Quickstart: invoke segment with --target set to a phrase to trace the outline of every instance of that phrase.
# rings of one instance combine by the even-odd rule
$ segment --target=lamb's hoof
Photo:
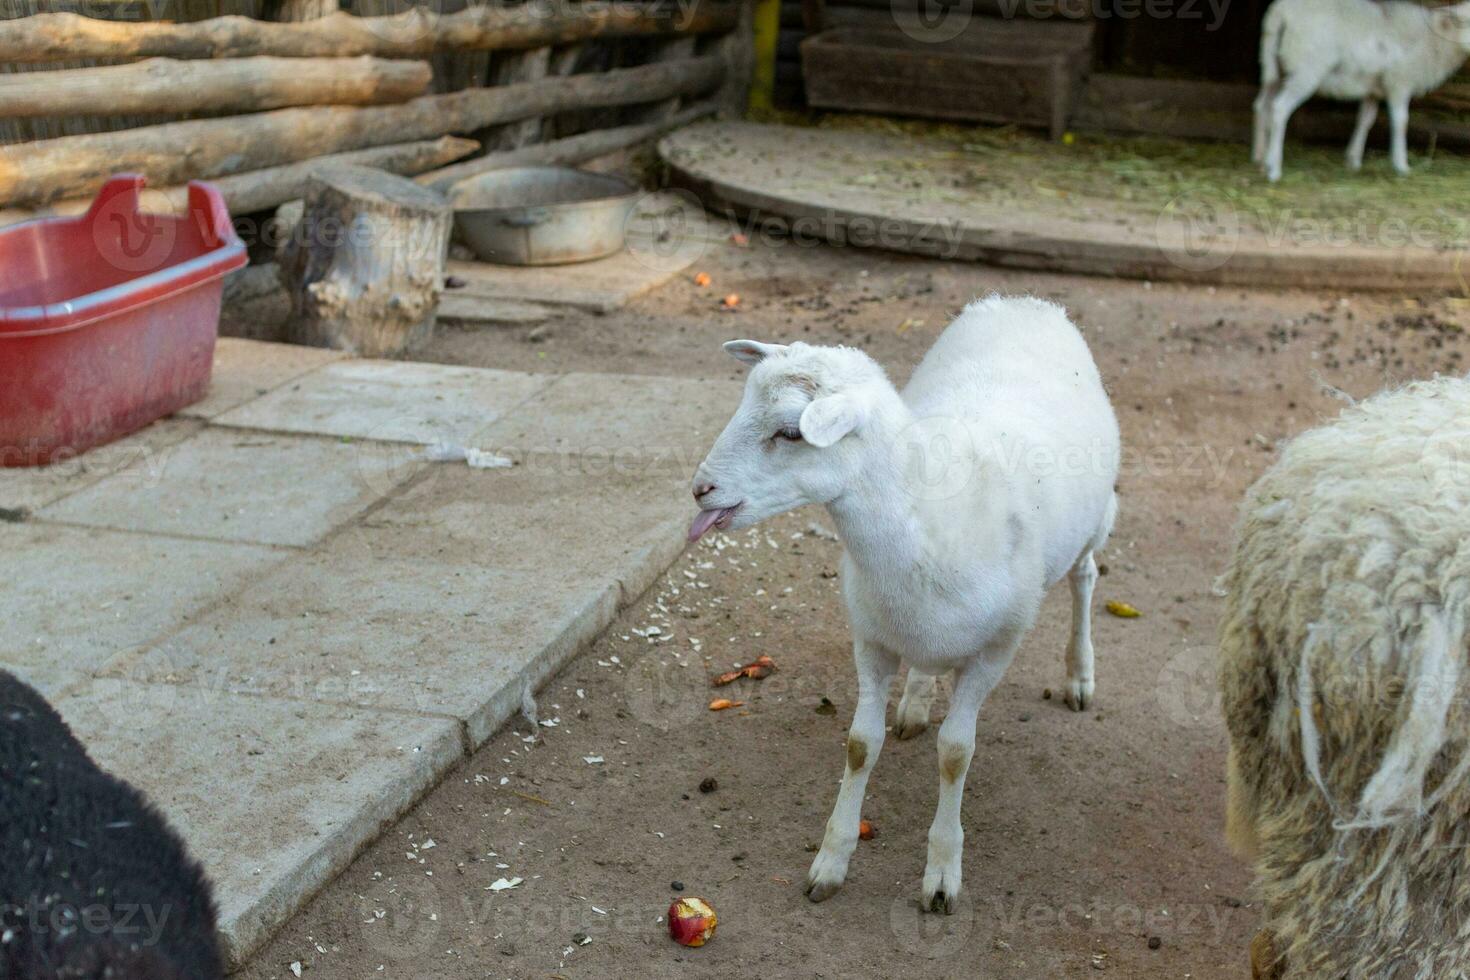
[[[1080,712],[1088,710],[1093,704],[1095,684],[1094,680],[1069,680],[1063,700],[1072,711]]]
[[[894,726],[894,736],[900,740],[911,739],[923,733],[929,727],[927,721],[909,720],[900,719]]]
[[[814,882],[807,885],[805,893],[809,900],[815,903],[823,902],[837,893],[843,887],[841,882]]]
[[[960,872],[957,866],[949,871],[926,869],[922,894],[921,908],[936,914],[953,915],[956,910],[961,890]]]
[[[813,902],[822,902],[836,894],[841,888],[845,880],[846,861],[824,851],[819,851],[808,872],[805,894]]]

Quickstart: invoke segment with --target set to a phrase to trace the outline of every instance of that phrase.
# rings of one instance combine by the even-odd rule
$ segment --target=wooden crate
[[[897,29],[837,27],[805,39],[801,48],[808,106],[941,119],[1022,124],[1046,127],[1055,140],[1064,132],[1091,57],[1093,23],[1020,22],[977,17],[963,34],[946,41],[920,41]]]

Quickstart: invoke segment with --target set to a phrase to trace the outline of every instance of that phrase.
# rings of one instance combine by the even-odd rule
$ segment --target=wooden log
[[[400,15],[358,18],[342,11],[304,22],[279,23],[231,15],[192,23],[104,21],[66,13],[50,13],[0,21],[0,61],[33,62],[104,58],[222,58],[256,56],[317,57],[368,55],[392,58],[423,56],[437,51],[522,49],[571,43],[597,37],[724,32],[737,23],[737,3],[703,3],[673,6],[619,2],[560,3],[555,0],[534,0],[515,7],[474,6],[455,14],[439,15],[417,6]]]
[[[509,86],[422,97],[395,106],[290,108],[250,115],[186,121],[0,147],[0,204],[25,205],[93,193],[112,172],[141,172],[156,184],[167,185],[278,166],[319,155],[476,130],[494,124],[570,110],[634,104],[706,92],[719,84],[725,68],[719,56],[706,57]]]
[[[321,157],[293,164],[224,177],[210,182],[219,190],[232,215],[238,216],[274,208],[286,202],[301,198],[313,173],[322,168],[337,165],[359,165],[402,176],[413,176],[469,156],[480,148],[480,143],[470,139],[446,136],[439,139],[384,146]],[[181,214],[187,212],[188,186],[180,186],[146,189],[143,194],[143,209],[152,212]],[[67,216],[85,212],[93,204],[90,197],[57,202],[39,211],[0,211],[0,225],[47,215]]]
[[[281,253],[280,275],[293,304],[288,336],[296,342],[343,349],[365,357],[399,354],[428,339],[433,329],[438,298],[442,291],[453,213],[442,196],[403,178],[360,167],[337,166],[320,171],[309,181],[302,220]]]
[[[561,139],[509,151],[494,153],[423,173],[415,180],[437,190],[446,192],[459,181],[493,170],[519,166],[576,164],[639,144],[717,111],[718,104],[712,100],[691,106],[655,122],[592,131]]]
[[[101,106],[116,114],[178,114],[205,111],[251,112],[294,106],[321,105],[362,105],[401,102],[425,93],[433,75],[428,65],[420,61],[393,61],[364,56],[355,58],[294,59],[263,57],[214,61],[184,61],[156,58],[125,65],[0,74],[0,117],[66,116],[93,113]]]

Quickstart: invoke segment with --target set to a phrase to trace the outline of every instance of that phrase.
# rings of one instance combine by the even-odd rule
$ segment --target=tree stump
[[[313,175],[308,182],[301,219],[280,251],[280,276],[293,301],[288,335],[294,342],[337,348],[367,357],[400,353],[426,340],[433,331],[438,300],[443,285],[453,212],[442,195],[401,177],[359,166],[333,166]]]

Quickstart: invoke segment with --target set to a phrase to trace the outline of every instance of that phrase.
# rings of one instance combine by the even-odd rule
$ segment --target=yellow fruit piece
[[[1108,612],[1116,617],[1128,619],[1139,618],[1142,614],[1137,608],[1127,603],[1116,600],[1109,600],[1105,606]]]

